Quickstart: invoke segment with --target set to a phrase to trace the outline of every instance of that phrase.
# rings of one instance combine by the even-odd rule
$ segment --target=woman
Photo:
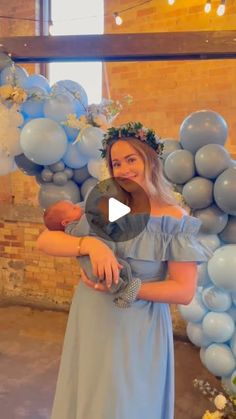
[[[207,261],[210,254],[195,238],[201,224],[198,219],[188,216],[176,203],[170,188],[162,173],[160,158],[160,145],[153,131],[145,129],[140,123],[130,123],[122,127],[109,129],[103,144],[103,157],[106,157],[110,173],[116,182],[117,188],[131,208],[131,215],[116,221],[123,230],[132,229],[143,210],[140,200],[140,185],[149,197],[151,210],[150,217],[145,229],[137,236],[130,240],[117,243],[117,253],[128,261],[135,275],[141,279],[141,285],[132,306],[124,311],[115,307],[107,290],[112,281],[117,281],[120,267],[112,251],[96,237],[87,237],[81,242],[79,238],[68,236],[61,232],[43,232],[38,240],[38,247],[48,254],[62,256],[78,256],[78,243],[80,254],[88,254],[91,260],[94,274],[106,280],[106,287],[102,284],[96,286],[82,271],[82,279],[74,295],[69,316],[52,415],[53,419],[174,419],[174,374],[172,324],[169,309],[169,303],[188,304],[195,293],[197,274],[196,261]]]

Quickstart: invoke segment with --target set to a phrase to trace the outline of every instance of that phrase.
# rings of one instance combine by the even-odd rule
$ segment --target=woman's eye
[[[118,163],[114,163],[113,166],[113,168],[115,168],[119,167],[119,164]]]
[[[130,158],[128,161],[132,163],[136,161],[135,160],[134,158]]]

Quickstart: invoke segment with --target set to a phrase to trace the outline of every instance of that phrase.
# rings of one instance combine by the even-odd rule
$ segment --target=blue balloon
[[[63,172],[58,172],[53,174],[53,183],[56,185],[63,186],[67,183],[68,179],[65,173]]]
[[[187,325],[187,335],[190,341],[195,345],[199,347],[206,347],[212,343],[212,340],[204,334],[202,326],[200,323],[195,323],[189,322]]]
[[[84,88],[78,83],[74,81],[68,80],[61,80],[52,86],[52,90],[56,92],[60,92],[73,95],[73,96],[76,100],[76,112],[77,116],[79,116],[83,114],[85,114],[87,106],[88,106],[88,99],[87,94]]]
[[[50,118],[58,122],[64,122],[66,119],[67,115],[76,113],[75,100],[67,95],[63,94],[58,94],[55,96],[53,96],[49,99],[45,101],[43,108],[44,113],[45,117]]]
[[[226,141],[228,134],[228,129],[227,124],[223,117],[219,114],[213,111],[207,110],[201,110],[191,114],[185,119],[181,125],[180,130],[180,141],[183,148],[192,152],[192,153],[196,153],[197,150],[204,146],[208,144],[217,144],[224,145]]]
[[[72,178],[73,176],[74,171],[71,169],[67,167],[65,168],[63,173],[65,173],[67,177],[68,180]]]
[[[235,357],[236,357],[236,333],[235,331],[230,340],[230,347]]]
[[[81,168],[87,164],[89,159],[88,156],[84,155],[81,150],[80,143],[77,143],[73,144],[69,143],[68,146],[67,150],[64,156],[63,155],[63,160],[66,166],[73,169],[77,169]]]
[[[98,181],[97,179],[91,177],[84,181],[84,182],[81,187],[81,193],[83,200],[85,200],[92,189],[97,185]]]
[[[217,204],[221,210],[231,215],[236,215],[236,166],[225,170],[225,171],[218,176],[215,182],[214,187],[214,198]]]
[[[234,356],[230,348],[225,344],[219,344],[213,343],[206,349],[205,354],[205,364],[207,368],[210,372],[216,376],[221,377],[226,377],[232,373],[236,365],[236,361]]]
[[[63,129],[64,129],[67,136],[69,142],[75,142],[73,141],[77,138],[78,134],[78,129],[76,129],[69,127],[65,125],[63,125]]]
[[[232,302],[231,294],[218,288],[213,285],[205,288],[202,292],[202,299],[206,307],[210,310],[217,312],[224,312],[230,309]]]
[[[21,106],[21,110],[26,117],[30,118],[36,118],[44,116],[43,111],[44,101],[46,93],[46,90],[39,87],[33,87],[28,89],[27,90],[27,94],[31,96],[31,98],[27,99]]]
[[[236,245],[226,245],[219,248],[215,251],[213,256],[208,262],[208,273],[212,281],[217,287],[227,291],[236,291],[236,282],[235,278],[236,266]]]
[[[81,137],[80,143],[81,151],[86,155],[87,155],[91,158],[97,158],[101,157],[101,153],[100,149],[102,149],[102,142],[104,137],[104,133],[100,128],[94,127],[88,127],[83,130]]]
[[[32,161],[38,164],[47,165],[52,164],[60,160],[65,153],[67,148],[67,139],[64,131],[59,124],[54,121],[50,119],[42,118],[37,118],[39,119],[34,119],[27,123],[23,128],[20,135],[20,143],[26,157]]]
[[[41,177],[44,182],[51,182],[53,178],[53,172],[48,168],[44,168],[41,173]]]
[[[28,72],[23,68],[17,65],[12,65],[5,67],[1,72],[0,77],[0,81],[1,85],[16,85],[20,87],[25,88],[27,84],[28,74]]]
[[[204,305],[202,301],[202,298],[200,292],[196,292],[196,293],[189,305],[178,305],[178,308],[183,319],[190,322],[197,323],[201,321],[206,314],[208,310],[207,309]]]
[[[219,343],[223,343],[231,339],[235,329],[234,323],[231,317],[227,313],[209,312],[204,318],[202,324],[202,328],[205,335],[214,342]]]
[[[64,186],[60,186],[56,185],[53,183],[49,183],[41,185],[41,186],[38,197],[40,206],[45,209],[49,207],[51,205],[61,200],[69,200],[73,202],[74,203],[80,202],[81,200],[80,190],[79,189],[75,182],[69,180]]]
[[[44,89],[48,92],[50,91],[50,86],[48,81],[43,75],[39,74],[36,74],[29,76],[27,79],[26,87],[27,89],[33,87],[38,87]]]
[[[65,165],[63,161],[61,160],[51,165],[49,165],[49,167],[51,171],[57,173],[55,172],[59,172],[64,171],[65,167]]]
[[[90,178],[90,175],[88,171],[87,165],[84,166],[78,169],[74,170],[73,179],[74,181],[80,185],[87,179]]]

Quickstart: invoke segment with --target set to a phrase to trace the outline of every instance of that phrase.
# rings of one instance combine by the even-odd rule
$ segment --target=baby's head
[[[43,216],[45,225],[49,230],[60,230],[64,231],[66,225],[71,222],[76,221],[80,219],[83,213],[83,211],[78,204],[75,204],[71,202],[66,200],[62,200],[52,205],[46,209]]]

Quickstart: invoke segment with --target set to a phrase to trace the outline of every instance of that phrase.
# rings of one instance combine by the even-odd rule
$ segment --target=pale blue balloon
[[[74,81],[70,80],[61,80],[52,86],[52,90],[56,91],[57,92],[62,92],[68,94],[72,94],[74,98],[75,96],[76,102],[76,112],[77,116],[81,116],[80,115],[85,113],[85,111],[88,106],[88,99],[87,94],[85,90],[82,86],[82,85]]]
[[[39,164],[46,165],[52,164],[56,162],[62,158],[66,151],[68,142],[64,131],[59,124],[54,121],[50,119],[44,118],[36,118],[38,119],[33,119],[24,126],[21,132],[20,137],[20,143],[26,157],[32,161]]]
[[[231,339],[235,329],[235,326],[231,316],[224,312],[222,313],[212,311],[212,312],[207,313],[203,320],[202,325],[203,331],[206,336],[214,342],[218,343],[222,343],[226,342]]]
[[[236,166],[225,170],[225,171],[218,176],[215,182],[214,187],[214,198],[217,204],[221,210],[231,215],[236,215]]]
[[[220,239],[224,242],[230,244],[236,244],[236,216],[229,216],[228,219],[227,225],[219,235]]]
[[[235,357],[236,357],[236,333],[235,330],[230,340],[230,347]]]
[[[69,200],[73,202],[74,203],[80,202],[81,200],[80,190],[79,189],[75,182],[74,182],[70,180],[63,186],[58,186],[53,183],[49,183],[41,185],[38,197],[40,206],[45,209],[49,207],[51,205],[61,200]]]
[[[228,219],[228,215],[217,207],[217,206],[213,204],[207,208],[195,210],[193,213],[194,216],[198,218],[202,221],[202,223],[200,231],[204,233],[211,234],[219,234],[225,227],[227,223]]]
[[[185,201],[193,210],[207,208],[212,204],[213,200],[213,182],[205,178],[199,177],[194,177],[185,184],[182,193]]]
[[[169,155],[170,154],[174,151],[179,150],[182,148],[180,142],[177,140],[172,139],[168,138],[164,139],[162,139],[164,146],[162,153],[162,159],[164,159],[165,160]]]
[[[53,177],[53,172],[48,168],[44,168],[41,172],[41,177],[44,182],[51,182]]]
[[[198,265],[197,266],[198,277],[197,278],[198,282],[197,282],[199,287],[204,287],[209,285],[212,284],[210,278],[208,274],[207,267],[207,263],[202,263]]]
[[[195,168],[194,157],[192,153],[187,150],[176,150],[169,154],[164,163],[164,171],[168,179],[172,182],[178,184],[183,184],[192,179],[195,174]]]
[[[231,305],[231,306],[227,312],[231,317],[236,324],[236,309],[235,305]],[[232,292],[231,294],[231,299],[232,297]]]
[[[67,150],[64,156],[63,155],[63,160],[66,166],[73,169],[77,169],[81,168],[87,164],[89,159],[89,157],[84,154],[81,150],[80,143],[74,143],[76,144],[69,143],[68,146]]]
[[[81,137],[80,143],[82,152],[91,158],[97,158],[101,157],[101,151],[98,149],[102,149],[102,142],[104,137],[104,133],[100,128],[94,127],[88,127],[83,130]]]
[[[65,167],[65,165],[63,161],[61,160],[51,165],[49,165],[50,170],[55,173],[58,172],[64,171]]]
[[[193,113],[186,117],[186,118],[181,125],[180,130],[180,141],[183,148],[192,152],[192,153],[196,153],[197,150],[204,146],[208,144],[217,144],[224,145],[226,141],[228,134],[228,129],[227,124],[223,117],[219,114],[213,111],[207,110],[201,110]]]
[[[57,94],[57,95],[50,98],[45,101],[43,108],[44,113],[45,117],[50,118],[58,122],[65,122],[69,114],[74,114],[76,111],[75,103],[74,99],[65,94]]]
[[[231,160],[230,154],[228,152],[222,145],[216,144],[207,144],[198,150],[195,156],[195,163],[197,171],[200,176],[205,177],[210,179],[214,179],[230,166]]]
[[[212,343],[212,340],[204,334],[203,330],[202,325],[201,323],[195,323],[189,322],[187,325],[187,330],[186,328],[187,335],[189,339],[192,343],[198,347],[206,347]]]
[[[231,350],[228,345],[224,344],[217,343],[213,343],[206,349],[205,354],[205,364],[207,368],[210,372],[216,376],[221,377],[226,377],[230,375],[234,370],[236,365],[236,361],[234,356]]]
[[[67,183],[68,179],[65,173],[63,172],[57,172],[53,174],[53,182],[54,184],[59,186],[63,186]]]
[[[213,252],[218,248],[219,248],[221,244],[218,235],[214,234],[199,233],[197,236],[198,240],[205,246],[210,248]]]
[[[67,177],[68,180],[72,178],[73,176],[74,171],[70,168],[67,167],[65,168],[63,173],[65,173]]]
[[[92,189],[97,185],[98,181],[98,180],[92,177],[86,179],[83,183],[81,187],[81,193],[83,200],[85,200]]]
[[[232,302],[231,294],[218,288],[213,285],[211,286],[207,286],[202,292],[202,300],[206,307],[210,310],[217,312],[224,312],[230,309]]]
[[[19,66],[20,65],[12,65],[5,67],[1,72],[0,77],[0,81],[1,85],[16,85],[20,87],[25,88],[27,84],[28,74],[28,73],[24,68]]]
[[[27,89],[33,87],[38,87],[44,89],[48,92],[50,91],[50,86],[48,81],[43,75],[39,74],[33,74],[35,75],[30,75],[27,79],[26,87]]]
[[[200,292],[196,292],[190,304],[186,305],[178,305],[178,308],[180,313],[184,320],[195,323],[197,323],[201,321],[208,311],[208,310],[205,306],[202,301],[202,298]]]
[[[101,168],[103,163],[103,159],[90,159],[87,166],[88,168],[88,170],[91,176],[96,178],[99,179],[100,179],[101,175]]]
[[[208,273],[210,277],[212,282],[219,288],[228,291],[236,291],[236,275],[235,277],[236,269],[236,245],[227,245],[219,248],[215,251],[213,256],[208,262]]]
[[[28,99],[21,105],[21,110],[26,117],[31,118],[37,118],[42,117],[44,116],[43,109],[45,97],[46,93],[47,93],[45,89],[38,87],[32,87],[28,89],[27,90],[27,94],[32,97]]]
[[[84,166],[78,169],[75,169],[73,175],[73,180],[80,185],[84,183],[83,182],[87,179],[90,178],[90,175],[88,171],[87,165]]]

